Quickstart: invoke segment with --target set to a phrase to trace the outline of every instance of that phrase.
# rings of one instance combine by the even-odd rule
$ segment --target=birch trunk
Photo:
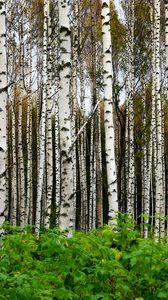
[[[27,194],[26,213],[26,224],[30,223],[31,224],[33,225],[33,180],[32,175],[33,177],[32,168],[33,168],[32,163],[32,50],[31,31],[31,27],[29,23],[28,29],[28,33],[27,37],[28,37],[30,41],[26,48],[27,48],[27,57],[28,61],[27,76],[27,90],[28,94],[27,99],[28,103],[27,104]],[[28,17],[30,17],[29,14]]]
[[[7,134],[7,138],[6,136],[7,143],[6,148],[7,146],[6,165],[7,172],[6,177],[6,210],[8,215],[7,219],[11,221],[12,213],[12,168],[13,164],[12,147],[12,97],[11,97],[13,90],[11,86],[10,86],[7,91],[7,104],[6,108],[7,116],[7,124],[6,128]],[[11,39],[13,35],[13,31],[7,16],[11,17],[10,16],[10,12],[11,4],[10,0],[6,5],[6,33],[8,38],[6,38],[6,53],[7,69],[6,67],[7,73],[7,83],[8,85],[11,81],[11,77],[13,74],[14,63],[13,62],[14,55],[12,50],[11,49]]]
[[[96,163],[94,147],[94,122],[92,118],[91,123],[91,128],[90,147],[90,189],[89,208],[89,229],[95,229],[96,227],[96,195],[97,197],[96,190]]]
[[[143,145],[142,150],[143,150],[142,169],[142,201],[142,211],[144,215],[144,237],[147,238],[148,236],[148,226],[145,226],[149,224],[150,205],[150,200],[148,188],[148,171],[149,173],[148,166],[147,154],[148,146],[147,137],[146,126],[147,128],[146,120],[146,116],[145,89],[145,85],[143,85],[143,93],[142,97],[143,105],[143,133],[144,131],[143,138]]]
[[[155,104],[156,106],[155,83],[155,74],[156,70],[155,69],[155,44],[154,39],[155,29],[155,25],[153,21],[153,7],[151,7],[151,25],[152,23],[151,29],[152,33],[151,42],[152,58],[151,56],[152,76],[152,100],[151,107],[152,105],[151,114],[151,122],[149,139],[148,152],[147,171],[147,175],[146,196],[146,209],[144,209],[144,214],[148,213],[154,215],[154,211],[153,192],[153,178],[154,180],[153,172],[156,168],[156,109]],[[147,237],[147,230],[145,234],[144,232],[144,236]],[[145,148],[145,156],[147,150]]]
[[[127,209],[129,216],[133,218],[134,217],[135,199],[135,167],[134,146],[134,105],[133,101],[134,85],[134,0],[130,0],[128,3],[128,21],[127,36],[128,50],[127,48],[128,54],[127,52],[128,58],[128,63],[127,67],[128,71],[127,76],[127,97],[128,115],[127,113],[128,121],[128,128],[125,130],[128,130],[128,144],[129,142],[128,149],[128,178],[127,205]]]
[[[29,89],[28,97],[28,101],[27,120],[27,146],[28,156],[27,161],[28,159],[27,166],[27,206],[26,219],[27,219],[26,223],[31,222],[29,223],[33,225],[33,197],[32,174],[32,167],[33,169],[32,162],[32,100],[31,89]]]
[[[52,109],[53,105],[52,100],[52,81],[51,50],[51,23],[50,10],[49,5],[50,1],[48,1],[48,17],[47,15],[48,23],[48,44],[47,51],[48,55],[47,62],[47,104],[46,125],[46,163],[47,183],[46,200],[44,218],[44,223],[46,228],[49,228],[50,224],[51,209],[52,199],[53,179],[53,157],[52,136]]]
[[[6,164],[6,153],[7,149],[6,140],[6,109],[7,93],[4,89],[4,91],[0,93],[0,223],[1,225],[4,221],[4,215],[6,196],[6,182],[5,178]],[[0,89],[6,87],[7,83],[7,77],[6,70],[7,66],[6,55],[6,31],[5,20],[6,16],[5,5],[5,1],[1,1],[0,4]]]
[[[45,133],[46,127],[46,110],[47,88],[47,54],[48,30],[47,32],[48,26],[48,0],[44,0],[44,18],[43,39],[43,73],[42,71],[43,77],[43,91],[41,107],[41,111],[39,129],[39,135],[38,137],[39,141],[38,166],[38,176],[37,193],[36,214],[36,229],[38,233],[41,224],[42,210],[41,212],[42,207],[43,191],[44,183],[44,179],[46,156],[45,150],[46,131]]]
[[[150,168],[150,164],[151,164],[150,178],[151,196],[151,205],[152,207],[151,212],[153,216],[155,213],[155,187],[156,159],[157,148],[156,129],[156,51],[155,38],[156,26],[154,20],[154,9],[155,8],[151,7],[151,13],[152,33],[152,47],[151,45],[152,51],[152,106],[151,119],[150,136],[149,155],[149,160],[151,157],[151,163],[148,163]]]
[[[156,209],[155,231],[156,235],[164,236],[164,220],[165,212],[164,193],[163,172],[163,162],[162,155],[163,157],[162,140],[163,139],[162,132],[162,115],[161,96],[160,92],[161,88],[161,79],[160,58],[160,0],[155,0],[155,4],[154,6],[155,12],[154,16],[155,16],[156,31],[155,34],[156,56],[156,62],[155,60],[156,68],[156,105],[157,113],[156,117],[157,121],[157,128],[156,132],[157,142],[157,150],[156,171],[156,206],[155,211]]]
[[[12,158],[12,168],[11,175],[12,179],[11,186],[11,201],[10,208],[11,206],[10,215],[11,224],[15,226],[19,224],[17,222],[18,218],[17,214],[18,206],[18,154],[18,150],[17,152],[18,146],[18,140],[17,136],[18,134],[17,129],[18,125],[17,121],[18,121],[17,111],[16,98],[16,94],[17,87],[16,89],[16,84],[14,84],[10,91],[11,106],[12,106],[11,110],[12,110],[11,130]],[[10,48],[11,49],[7,52],[12,54],[12,60],[10,56],[6,57],[8,58],[8,69],[9,75],[11,80],[13,76],[16,76],[16,68],[17,62],[14,56],[15,50],[15,43],[11,43]],[[15,41],[15,32],[10,29],[11,33],[10,37],[11,41]],[[7,18],[8,29],[9,31],[9,21]],[[11,28],[12,27],[12,23],[10,23]],[[9,42],[8,45],[9,47]]]
[[[60,156],[59,139],[59,116],[58,103],[57,99],[55,103],[55,160],[56,182],[56,187],[55,191],[56,203],[55,201],[56,209],[56,223],[57,227],[59,223],[60,209]]]
[[[115,161],[114,140],[115,142],[114,135],[113,115],[112,98],[112,52],[111,54],[112,48],[111,44],[110,23],[110,0],[102,0],[102,23],[103,45],[103,52],[104,58],[103,56],[104,84],[104,114],[105,136],[105,141],[106,163],[107,172],[108,190],[108,196],[109,210],[108,214],[109,220],[109,225],[112,221],[112,219],[116,217],[116,212],[118,211],[117,190],[117,182],[116,165]]]
[[[84,227],[87,232],[89,226],[88,221],[88,208],[87,189],[87,183],[86,164],[86,127],[81,134],[80,147],[80,153],[81,169],[81,173],[80,177],[81,183],[81,202],[82,202],[85,214],[84,218],[85,222],[85,226]],[[85,118],[85,102],[84,83],[84,68],[82,60],[82,56],[81,58],[80,65],[80,69],[81,89],[81,126],[83,126]]]
[[[23,25],[24,21],[24,17],[22,14],[21,18],[20,29],[20,55],[19,59],[20,63],[20,71],[19,69],[20,75],[20,81],[18,93],[18,181],[19,197],[18,202],[19,200],[19,208],[18,206],[19,214],[19,221],[21,226],[24,226],[25,224],[26,195],[25,186],[25,169],[23,151],[23,137],[22,124],[23,116],[22,118],[23,107],[22,107],[24,96],[25,98],[24,81],[24,29]]]
[[[77,74],[78,54],[78,2],[79,1],[75,0],[73,2],[73,13],[74,11],[73,20],[73,25],[72,23],[73,28],[73,32],[72,51],[72,71],[70,88],[71,108],[71,124],[72,142],[73,146],[74,144],[72,151],[73,171],[73,184],[74,204],[76,203],[77,187],[76,183],[77,179],[77,163],[76,152],[77,150],[76,143],[74,143],[75,138],[76,134],[76,130],[77,110]],[[75,220],[76,210],[76,205],[74,205],[74,217],[73,217]]]
[[[95,198],[96,196],[95,204],[96,202],[96,226],[98,225],[102,225],[102,181],[101,174],[100,170],[101,170],[99,150],[99,108],[98,108],[94,115],[94,149],[95,171],[96,193]],[[99,96],[100,94],[98,83],[98,80],[97,75],[99,71],[99,62],[98,43],[96,39],[97,33],[97,29],[96,18],[95,18],[93,2],[91,1],[91,34],[92,56],[92,70],[91,74],[92,88],[92,104],[94,108],[96,104],[96,103],[101,101]]]
[[[69,98],[70,90],[70,83],[71,61],[71,49],[70,32],[70,28],[68,14],[68,1],[59,0],[59,15],[60,37],[60,87],[58,103],[59,105],[60,138],[61,162],[61,196],[60,219],[60,229],[75,228],[74,211],[74,206],[73,183],[73,166],[72,155],[70,151],[70,148],[72,144],[71,135],[71,129],[70,118],[71,114],[70,109],[70,96]]]
[[[55,180],[53,184],[54,185],[55,183],[55,192],[53,189],[53,196],[54,194],[53,200],[55,201],[53,205],[55,209],[55,214],[54,218],[55,224],[57,227],[59,225],[60,205],[60,156],[59,135],[59,116],[58,101],[58,97],[60,85],[59,71],[59,67],[58,63],[59,59],[59,15],[58,0],[54,0],[54,9],[53,14],[55,25],[55,29],[53,33],[54,37],[54,40],[52,44],[52,50],[54,66],[53,74],[54,98],[54,110],[55,118],[54,139],[54,145],[55,145],[54,149],[53,166],[53,170],[55,170],[55,174],[53,174],[53,180]]]
[[[165,0],[165,52],[166,60],[165,64],[166,70],[166,96],[168,100],[168,0]],[[165,201],[166,199],[166,182],[165,184]],[[168,235],[168,220],[167,222],[167,237]],[[165,173],[166,175],[166,171],[165,169]],[[166,214],[167,216],[167,211]],[[163,126],[164,128],[164,125]],[[166,159],[165,160],[166,162]],[[166,167],[165,168],[166,170]]]
[[[87,195],[87,184],[86,163],[86,128],[84,128],[84,129],[81,133],[78,139],[79,143],[78,145],[79,153],[79,165],[80,173],[79,171],[80,183],[80,193],[81,197],[80,199],[81,203],[80,205],[81,213],[80,211],[81,227],[82,229],[87,231],[89,227],[89,223],[88,206],[89,203]],[[80,126],[79,130],[83,125],[85,120],[86,111],[85,113],[85,68],[84,49],[82,48],[83,38],[83,32],[82,23],[83,13],[82,2],[83,1],[79,0],[77,2],[78,5],[77,10],[77,18],[78,40],[78,49],[81,49],[78,54],[79,64],[79,69],[80,91],[80,103],[81,107],[80,122]]]
[[[12,197],[11,214],[11,221],[14,226],[18,225],[17,224],[17,163],[16,146],[16,112],[15,107],[16,109],[15,101],[13,101],[12,108],[12,156],[13,160],[12,177]]]
[[[166,95],[168,100],[168,0],[165,0],[165,48],[166,64]]]

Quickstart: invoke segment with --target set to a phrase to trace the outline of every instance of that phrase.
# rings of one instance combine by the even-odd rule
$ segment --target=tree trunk
[[[4,221],[4,215],[6,196],[6,182],[5,178],[6,164],[6,153],[7,149],[6,142],[6,109],[7,93],[8,92],[4,91],[0,93],[0,223],[1,225]],[[6,14],[5,13],[5,1],[1,1],[0,4],[0,89],[6,87],[7,83],[6,64],[6,35],[5,18]]]
[[[50,224],[51,209],[52,201],[53,178],[53,160],[52,129],[52,109],[53,105],[52,98],[52,71],[51,50],[51,21],[50,10],[49,5],[50,1],[48,1],[48,17],[47,15],[48,23],[48,41],[47,54],[48,52],[47,59],[47,103],[46,124],[46,170],[47,176],[46,195],[46,199],[44,217],[44,224],[46,228],[49,228]]]
[[[73,167],[72,154],[70,148],[72,144],[70,119],[71,115],[70,108],[70,83],[71,61],[71,49],[70,32],[70,28],[68,14],[68,1],[59,0],[59,16],[60,38],[60,86],[58,103],[59,105],[60,138],[61,164],[61,196],[60,219],[60,229],[73,228],[75,227],[74,213],[74,209],[73,180]]]
[[[155,0],[154,11],[156,31],[155,34],[156,56],[156,62],[155,60],[156,68],[156,111],[157,113],[156,118],[157,126],[156,130],[157,144],[157,149],[156,172],[156,210],[155,231],[156,235],[160,233],[160,236],[164,236],[164,224],[165,210],[164,187],[163,160],[162,158],[164,155],[162,147],[162,141],[163,137],[162,132],[162,116],[161,93],[161,80],[160,57],[160,0]]]
[[[127,194],[127,211],[130,217],[134,218],[135,200],[135,166],[134,143],[134,103],[133,101],[134,97],[133,92],[134,94],[134,0],[130,0],[128,3],[128,7],[127,10],[128,14],[127,19],[128,24],[127,25],[127,54],[128,58],[127,67],[128,70],[127,75],[127,87],[126,85],[127,93],[127,107],[128,112],[126,118],[127,116],[128,120],[126,120],[128,128],[127,126],[126,130],[128,131],[128,140],[127,144],[128,148],[128,164],[127,177],[128,175],[127,182],[128,187]]]
[[[116,216],[116,212],[118,211],[117,190],[117,183],[116,164],[115,160],[114,141],[115,141],[114,136],[113,114],[113,110],[112,103],[113,105],[112,96],[112,56],[111,52],[112,48],[111,44],[110,21],[110,0],[102,0],[102,23],[103,45],[103,52],[104,58],[103,56],[104,84],[104,114],[105,136],[105,142],[106,164],[107,172],[108,192],[108,196],[109,210],[108,214],[109,220],[109,225]]]
[[[39,147],[38,160],[38,176],[37,193],[36,214],[36,227],[38,233],[41,224],[42,210],[41,212],[42,205],[44,182],[45,182],[45,178],[44,174],[45,174],[46,152],[46,147],[45,149],[46,143],[46,112],[47,90],[47,54],[48,32],[48,0],[44,0],[44,18],[43,39],[43,73],[42,71],[43,77],[43,91],[41,107],[41,111],[39,128],[38,143]]]

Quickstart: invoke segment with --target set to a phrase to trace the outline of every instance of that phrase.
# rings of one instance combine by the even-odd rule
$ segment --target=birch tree
[[[142,89],[142,96],[143,114],[142,118],[143,124],[143,133],[144,131],[143,138],[143,145],[142,150],[143,150],[142,169],[142,211],[144,215],[144,223],[147,224],[149,223],[150,205],[150,192],[149,194],[150,188],[150,172],[149,168],[151,168],[151,162],[150,164],[151,159],[150,157],[148,161],[148,149],[147,132],[146,127],[147,129],[147,121],[146,108],[145,85],[143,85]],[[146,225],[144,228],[144,237],[148,237],[148,228]]]
[[[53,1],[53,5],[51,19],[54,18],[53,22],[54,26],[54,31],[52,25],[52,39],[55,39],[54,40],[51,46],[52,50],[52,56],[54,64],[54,67],[52,71],[53,73],[53,84],[54,92],[53,96],[54,106],[54,120],[55,126],[54,135],[53,137],[55,145],[53,155],[54,155],[53,166],[53,171],[55,168],[55,174],[53,174],[53,189],[55,185],[55,191],[53,191],[53,197],[55,201],[53,206],[55,207],[54,218],[55,223],[58,227],[59,222],[60,208],[60,157],[59,136],[59,117],[58,102],[59,86],[60,82],[59,75],[59,67],[58,63],[59,59],[59,15],[58,0]]]
[[[72,139],[71,139],[73,146],[72,152],[73,170],[73,192],[74,210],[74,214],[73,218],[75,218],[76,211],[76,207],[77,189],[77,160],[76,156],[77,150],[76,143],[74,143],[75,138],[77,129],[77,81],[77,77],[78,71],[77,73],[78,57],[79,36],[80,29],[78,29],[79,21],[79,14],[78,12],[79,4],[77,0],[74,0],[72,6],[73,13],[72,22],[71,26],[73,27],[73,31],[72,48],[71,52],[72,52],[71,74],[70,91],[70,95],[71,103],[70,107],[71,111],[71,133]]]
[[[33,224],[33,178],[32,153],[32,130],[33,132],[32,123],[32,62],[32,51],[33,45],[31,35],[32,31],[31,16],[31,0],[27,8],[26,15],[26,21],[25,48],[24,53],[25,51],[25,73],[26,71],[25,78],[25,82],[27,94],[27,130],[26,135],[27,157],[27,168],[26,185],[27,191],[26,195],[27,197],[26,206],[25,221],[26,225],[28,223]]]
[[[113,119],[112,84],[112,47],[111,43],[110,24],[110,0],[102,0],[102,23],[103,45],[103,67],[104,89],[104,115],[105,137],[105,141],[106,163],[107,173],[108,191],[108,195],[109,211],[108,215],[109,219],[109,223],[111,223],[116,214],[118,210],[117,193],[117,182],[116,165],[115,161],[114,142],[114,130]]]
[[[7,72],[6,49],[6,26],[5,20],[6,16],[5,5],[5,1],[1,1],[0,4],[0,89],[2,89],[0,95],[0,223],[2,224],[4,220],[4,215],[6,196],[6,183],[5,179],[6,165],[6,153],[7,149],[6,142],[6,110],[7,92],[5,88],[6,88],[7,84],[7,75],[6,70]]]
[[[44,18],[43,39],[43,90],[41,108],[40,122],[39,129],[39,133],[38,140],[39,138],[38,165],[38,178],[37,193],[36,214],[36,224],[37,230],[39,230],[41,221],[42,211],[41,212],[42,204],[43,191],[44,183],[45,167],[46,159],[45,150],[46,128],[46,112],[47,90],[47,54],[48,32],[48,0],[44,0]]]
[[[162,116],[161,93],[161,82],[160,49],[160,0],[155,0],[154,5],[154,11],[155,33],[155,38],[154,36],[156,50],[155,54],[156,56],[155,60],[156,74],[156,87],[155,85],[156,91],[156,123],[157,127],[156,127],[157,149],[156,172],[156,205],[155,207],[156,211],[155,228],[155,232],[158,236],[159,233],[162,237],[164,234],[164,221],[163,219],[165,214],[164,191],[164,174],[163,159],[162,159],[164,155],[162,147],[162,137],[163,139],[162,130]]]
[[[47,88],[46,94],[47,92],[46,119],[46,165],[47,181],[46,200],[44,222],[46,228],[49,228],[50,224],[51,209],[52,199],[53,179],[53,155],[52,134],[52,109],[53,105],[52,92],[52,70],[51,63],[52,65],[51,50],[51,25],[50,6],[50,1],[48,1],[48,42],[47,53],[48,51],[47,60],[47,85],[46,90]]]
[[[168,96],[168,0],[165,0],[165,47],[166,63],[166,84],[167,98]]]
[[[134,87],[134,0],[130,0],[127,4],[127,62],[126,95],[127,99],[126,100],[126,152],[127,158],[126,156],[127,164],[126,170],[127,174],[126,176],[127,184],[127,210],[130,216],[134,218],[135,192],[135,168],[134,145],[134,105],[133,101]]]
[[[73,181],[73,169],[72,154],[70,148],[72,144],[71,129],[70,118],[71,114],[70,109],[70,84],[71,62],[71,48],[70,31],[70,27],[68,13],[68,1],[59,0],[59,18],[60,40],[60,63],[59,61],[60,69],[60,86],[58,102],[59,110],[60,137],[61,164],[61,196],[60,219],[60,228],[63,229],[70,228],[74,228],[75,224],[74,215],[74,208]]]

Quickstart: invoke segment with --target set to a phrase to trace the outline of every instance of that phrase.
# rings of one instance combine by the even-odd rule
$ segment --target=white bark
[[[33,180],[32,175],[33,177],[32,170],[33,166],[32,165],[32,129],[33,131],[32,124],[32,50],[33,44],[32,46],[31,32],[31,28],[30,21],[29,19],[29,24],[27,29],[28,33],[27,32],[26,38],[30,38],[29,44],[26,44],[27,58],[27,69],[26,80],[27,94],[28,92],[27,99],[27,192],[26,213],[26,224],[30,223],[31,224],[33,225]],[[27,17],[31,17],[29,13]]]
[[[11,141],[10,139],[11,145],[11,194],[10,198],[11,202],[9,205],[10,205],[10,218],[12,225],[16,226],[17,224],[17,199],[18,201],[17,188],[18,185],[17,180],[18,176],[17,175],[17,155],[16,138],[17,124],[16,119],[17,121],[16,110],[16,84],[9,89],[8,88],[8,93],[9,101],[11,101],[11,129],[10,127],[11,133]],[[9,83],[12,79],[12,78],[16,72],[16,63],[14,55],[15,51],[15,48],[14,43],[10,43],[8,39],[7,61],[8,69],[8,81]],[[11,29],[12,25],[8,19],[7,17],[7,22],[8,34],[10,37],[10,41],[15,41],[15,32]],[[7,9],[7,16],[9,16],[9,14],[11,7],[9,2]]]
[[[150,158],[148,170],[149,169],[150,171],[150,166],[151,164],[150,178],[152,205],[152,212],[153,216],[155,214],[154,207],[154,198],[155,194],[153,189],[155,182],[156,162],[157,143],[156,142],[156,69],[155,65],[156,59],[156,53],[155,36],[156,28],[154,20],[154,10],[152,6],[151,8],[151,12],[152,32],[152,80],[152,103],[151,122],[150,135],[149,154],[149,160]]]
[[[101,198],[98,200],[100,200],[98,204],[98,222],[99,226],[102,226],[103,224],[103,189],[102,185],[103,186],[102,169],[102,152],[101,135],[101,111],[99,106],[98,111],[98,127],[99,133],[98,131],[99,147],[98,145],[99,153],[99,167],[98,171],[100,174],[99,173],[100,179],[99,185],[100,183],[101,185]]]
[[[165,0],[165,48],[166,64],[166,85],[167,99],[168,97],[168,0]]]
[[[16,101],[13,101],[12,106],[12,159],[13,163],[12,170],[12,197],[11,214],[11,221],[13,225],[17,225],[17,164],[16,147],[16,111],[15,109],[16,105]]]
[[[89,224],[88,223],[88,208],[87,189],[87,183],[86,164],[86,128],[84,128],[83,132],[81,133],[80,146],[79,144],[80,154],[80,159],[81,167],[80,176],[81,198],[81,202],[83,206],[84,214],[84,219],[85,225],[84,223],[84,228],[87,232]],[[85,101],[84,82],[84,72],[82,58],[81,56],[80,66],[80,70],[81,88],[81,121],[80,125],[82,126],[84,125],[85,115]]]
[[[116,165],[115,160],[114,143],[115,139],[114,138],[113,112],[112,101],[112,56],[111,52],[112,48],[111,44],[110,23],[110,0],[102,0],[102,23],[103,45],[103,52],[104,56],[103,58],[104,80],[104,114],[105,136],[105,140],[106,162],[107,171],[108,191],[108,195],[109,211],[108,215],[110,224],[115,215],[118,210],[117,193],[117,186]]]
[[[4,221],[4,215],[6,196],[6,183],[5,178],[6,158],[6,153],[7,149],[6,144],[6,109],[7,93],[8,92],[4,91],[0,94],[0,223],[1,225]],[[0,88],[2,88],[6,87],[7,83],[6,72],[6,44],[5,40],[6,40],[5,13],[5,1],[1,1],[0,4]]]
[[[73,218],[75,219],[76,211],[76,204],[75,206],[76,200],[76,195],[77,189],[76,185],[77,177],[77,169],[76,164],[77,166],[76,153],[76,143],[74,143],[75,138],[76,134],[76,130],[77,110],[76,112],[77,106],[77,74],[78,54],[78,2],[79,1],[75,0],[73,2],[73,13],[74,11],[73,20],[73,25],[72,23],[73,28],[73,32],[72,51],[72,70],[70,87],[71,91],[70,94],[71,102],[70,100],[71,106],[71,125],[72,143],[74,146],[72,150],[73,171],[73,190],[74,198],[73,196],[74,206],[74,214]]]
[[[55,205],[55,223],[58,227],[59,223],[60,209],[60,157],[59,132],[60,132],[59,123],[59,116],[58,101],[58,97],[60,85],[59,70],[58,71],[59,64],[58,66],[59,56],[59,23],[58,25],[59,19],[59,15],[58,0],[55,0],[54,3],[54,14],[53,12],[54,17],[55,27],[54,36],[54,40],[52,44],[53,60],[55,63],[54,68],[55,74],[53,74],[54,76],[54,80],[53,84],[54,88],[54,103],[55,123],[55,152]]]
[[[166,96],[168,100],[168,0],[165,0],[165,56],[166,60],[165,64],[166,72]],[[165,181],[164,190],[165,198],[166,200],[166,183]],[[167,237],[168,235],[168,220],[167,222]],[[163,130],[162,134],[164,134],[164,121],[163,124]],[[162,145],[163,150],[164,149],[164,145]],[[165,180],[165,177],[164,178]],[[166,214],[167,216],[167,213]]]
[[[90,148],[90,189],[89,208],[89,229],[93,229],[96,228],[96,195],[97,197],[96,188],[96,164],[94,146],[94,123],[92,118],[91,123],[91,129]]]
[[[128,3],[128,18],[127,23],[128,21],[127,30],[127,39],[128,47],[127,51],[128,61],[127,70],[128,68],[127,77],[127,108],[128,112],[127,115],[128,121],[127,119],[128,128],[125,129],[128,130],[128,140],[129,146],[127,143],[128,149],[128,172],[127,174],[128,178],[127,203],[127,210],[130,217],[134,217],[135,195],[135,166],[134,143],[134,105],[133,101],[134,95],[133,97],[134,89],[134,0],[130,0]]]
[[[26,222],[27,224],[29,219],[30,224],[33,224],[33,219],[32,221],[33,213],[33,194],[32,179],[33,181],[32,174],[32,101],[31,88],[31,84],[30,84],[28,96],[28,101],[27,120],[27,146],[28,156],[27,161],[28,159],[27,166],[27,203],[26,207],[27,209],[26,216],[27,220]],[[31,57],[30,59],[30,71],[31,69]]]
[[[56,180],[56,184],[55,195],[56,199],[55,203],[56,209],[56,225],[60,224],[59,223],[60,209],[60,155],[59,138],[59,119],[58,102],[58,98],[55,102],[55,156]]]
[[[154,18],[156,31],[155,32],[155,49],[156,59],[155,63],[156,77],[156,121],[157,125],[156,130],[157,145],[156,164],[156,197],[155,210],[156,214],[155,225],[155,231],[156,235],[164,236],[164,219],[165,213],[164,190],[164,174],[163,170],[164,170],[162,157],[164,155],[162,146],[163,142],[162,127],[162,116],[161,93],[160,94],[161,87],[161,79],[160,56],[160,0],[155,0],[154,5]]]
[[[25,166],[24,167],[23,147],[23,143],[22,118],[23,120],[22,114],[23,110],[22,103],[25,96],[24,85],[24,37],[23,22],[24,20],[22,15],[20,26],[20,71],[20,81],[18,93],[18,145],[18,179],[19,199],[19,217],[20,225],[23,226],[25,225],[26,205],[26,201],[25,180],[25,174],[24,170]]]
[[[36,214],[36,227],[37,231],[39,230],[41,221],[41,209],[43,193],[44,179],[45,166],[46,158],[45,151],[46,127],[46,110],[47,88],[47,47],[48,37],[47,33],[48,15],[48,0],[44,0],[44,18],[43,39],[43,90],[43,94],[41,107],[41,112],[39,128],[39,137],[38,135],[39,143],[38,164],[38,176],[37,193]]]
[[[148,147],[147,134],[146,130],[147,126],[146,117],[146,112],[145,85],[143,85],[143,93],[142,97],[143,111],[143,133],[144,131],[143,138],[143,145],[142,150],[143,150],[142,169],[142,211],[144,215],[144,237],[147,238],[148,236],[148,226],[145,226],[149,224],[150,203],[149,191],[148,189],[150,177],[149,179],[149,172],[150,172],[148,168],[148,158],[147,154]]]
[[[70,30],[68,14],[68,5],[67,0],[63,1],[59,0],[59,15],[60,37],[60,87],[58,105],[59,103],[59,111],[60,133],[60,139],[61,161],[61,197],[60,220],[60,229],[75,228],[74,212],[73,189],[73,167],[72,156],[70,150],[72,144],[71,135],[71,131],[70,116],[71,116],[69,99],[70,87],[71,56],[71,51]]]
[[[47,104],[46,125],[46,164],[47,182],[46,201],[45,208],[44,223],[46,228],[49,228],[50,224],[51,207],[52,201],[53,178],[53,158],[52,137],[52,109],[53,105],[52,96],[52,81],[51,50],[51,22],[50,11],[49,5],[50,1],[48,1],[48,18],[47,16],[48,22],[48,46],[47,50],[48,52],[47,73]]]
[[[80,202],[81,200],[80,224],[82,229],[87,231],[89,227],[89,221],[88,208],[89,202],[87,196],[87,184],[86,163],[86,128],[84,128],[80,135],[79,137],[78,135],[78,145],[79,161],[79,165],[80,193],[81,197]],[[84,49],[82,48],[83,38],[82,22],[83,14],[82,2],[83,1],[80,0],[76,1],[78,5],[77,10],[77,27],[78,37],[77,35],[78,41],[78,47],[81,47],[81,51],[79,52],[79,56],[78,61],[79,67],[80,93],[80,112],[81,110],[80,119],[80,128],[84,125],[85,119],[85,78],[84,80],[85,74],[85,68]]]

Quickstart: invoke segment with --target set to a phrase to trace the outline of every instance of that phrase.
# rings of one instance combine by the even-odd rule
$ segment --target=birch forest
[[[141,226],[142,235],[147,238],[152,227],[158,239],[168,235],[168,81],[168,0],[125,0],[121,1],[99,0],[6,0],[1,0],[0,5],[0,224],[8,221],[15,226],[24,226],[28,224],[35,226],[37,233],[42,228],[51,228],[58,227],[62,230],[75,229],[85,231],[89,231],[105,224],[115,226],[118,213],[126,213]]]
[[[0,0],[0,300],[168,300],[168,295],[168,0]]]

